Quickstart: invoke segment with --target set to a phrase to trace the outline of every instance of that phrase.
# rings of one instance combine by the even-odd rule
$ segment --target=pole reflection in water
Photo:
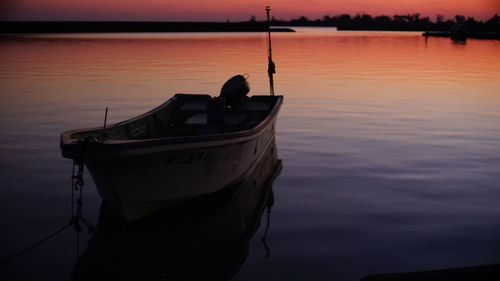
[[[227,280],[236,274],[248,255],[249,242],[257,230],[266,207],[271,208],[273,201],[272,183],[281,171],[281,160],[278,159],[274,136],[271,144],[253,171],[240,183],[223,189],[215,193],[202,196],[185,202],[180,205],[142,219],[131,224],[127,224],[120,214],[106,202],[102,201],[97,230],[74,268],[72,280]]]

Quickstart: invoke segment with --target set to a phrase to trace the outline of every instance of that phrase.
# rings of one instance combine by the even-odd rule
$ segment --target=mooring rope
[[[82,201],[84,183],[83,179],[84,165],[83,160],[79,159],[74,159],[73,163],[72,186],[72,217],[70,223],[73,227],[76,233],[76,256],[78,260],[80,253],[80,233],[82,229],[80,222],[87,228],[88,233],[92,233],[95,229],[93,225],[85,219],[84,219],[82,214],[83,200]],[[74,201],[74,192],[78,190],[79,194],[78,198],[76,201],[76,214],[75,216]],[[77,168],[77,173],[75,176],[75,165]]]
[[[274,204],[274,196],[272,186],[270,192],[268,196],[268,200],[266,208],[267,210],[266,226],[265,229],[263,236],[261,237],[261,241],[265,247],[266,253],[265,257],[268,258],[270,257],[271,253],[270,254],[270,249],[267,243],[267,237],[270,226],[271,218],[271,210]]]
[[[70,225],[72,224],[66,224],[57,230],[53,233],[25,248],[15,253],[4,259],[0,262],[0,265],[4,265],[11,261],[13,259],[23,254],[40,245],[46,241],[52,238],[64,230],[72,226]]]
[[[82,230],[81,222],[87,229],[88,233],[92,233],[96,228],[82,216],[82,207],[83,205],[82,194],[84,183],[83,178],[84,164],[82,159],[75,159],[73,162],[72,173],[71,180],[72,178],[71,207],[71,218],[69,222],[49,235],[21,250],[14,253],[0,261],[0,266],[4,266],[13,259],[33,249],[59,234],[64,230],[72,226],[76,233],[76,243],[77,259],[79,258],[80,246],[80,238],[79,234]],[[80,192],[76,203],[77,207],[75,213],[75,191]]]

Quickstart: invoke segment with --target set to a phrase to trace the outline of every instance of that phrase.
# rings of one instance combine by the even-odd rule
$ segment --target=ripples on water
[[[498,207],[500,189],[500,41],[468,40],[465,45],[455,44],[444,38],[423,38],[420,33],[380,32],[337,32],[331,29],[299,29],[296,34],[273,34],[273,55],[277,64],[276,91],[286,97],[278,122],[277,141],[279,156],[283,161],[283,171],[274,184],[275,202],[268,241],[273,255],[267,260],[259,240],[262,228],[252,240],[249,255],[234,280],[357,280],[365,275],[380,272],[412,271],[500,262],[500,211]],[[63,130],[101,125],[105,107],[110,106],[109,121],[116,122],[137,115],[159,104],[177,92],[217,94],[224,81],[236,73],[250,74],[251,94],[267,94],[267,68],[265,34],[131,34],[34,36],[0,39],[0,121],[1,241],[2,256],[19,249],[65,223],[69,215],[69,192],[71,163],[60,156],[57,139]],[[72,269],[75,256],[73,233],[68,232],[12,262],[2,274],[9,278],[66,280]],[[91,179],[86,177],[85,215],[96,221],[100,203]]]

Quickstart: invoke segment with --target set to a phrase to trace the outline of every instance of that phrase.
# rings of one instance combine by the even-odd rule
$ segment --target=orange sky
[[[457,14],[461,14],[483,20],[491,18],[495,13],[500,14],[500,0],[352,0],[251,0],[184,0],[180,1],[162,0],[0,0],[0,17],[4,20],[142,20],[165,21],[224,21],[228,19],[232,21],[248,20],[253,13],[259,19],[264,19],[265,14],[263,10],[265,5],[271,5],[273,9],[272,14],[277,18],[289,19],[303,15],[312,19],[316,19],[328,14],[333,15],[347,13],[352,15],[364,12],[373,15],[388,15],[412,13],[420,12],[422,16],[430,16],[433,21],[437,13],[444,14],[448,19]]]

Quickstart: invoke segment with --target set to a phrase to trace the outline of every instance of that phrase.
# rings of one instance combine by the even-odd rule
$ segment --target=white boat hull
[[[256,164],[264,152],[274,140],[275,128],[275,119],[270,124],[256,135],[227,140],[217,140],[208,142],[160,146],[149,150],[149,154],[138,151],[124,151],[114,157],[88,157],[85,163],[93,178],[100,196],[114,205],[117,209],[121,210],[127,221],[133,221],[140,218],[186,199],[201,195],[215,192],[242,179],[245,174],[252,171],[252,166]]]

